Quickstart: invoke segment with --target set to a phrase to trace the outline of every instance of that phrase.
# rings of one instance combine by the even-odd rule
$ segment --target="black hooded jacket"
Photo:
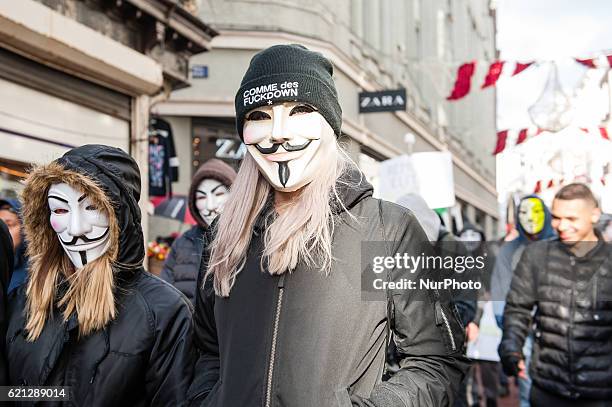
[[[27,341],[25,327],[25,285],[14,291],[10,299],[7,344],[10,384],[31,386],[58,385],[70,386],[71,398],[69,405],[84,406],[171,406],[182,405],[192,373],[194,358],[192,343],[192,313],[190,303],[175,288],[146,272],[143,268],[144,248],[138,203],[140,192],[140,173],[135,161],[123,151],[112,147],[96,145],[87,145],[70,151],[49,166],[37,169],[29,178],[46,198],[45,179],[52,173],[62,178],[62,171],[69,171],[96,181],[106,197],[112,203],[119,228],[119,252],[115,269],[115,300],[118,315],[103,329],[80,338],[78,334],[78,320],[74,314],[65,323],[59,309],[55,307],[40,336],[33,342]],[[48,212],[40,215],[48,220]],[[37,249],[30,244],[31,253]]]
[[[364,181],[359,182],[359,173],[353,171],[349,178],[355,186],[340,189],[341,200],[354,218],[338,209],[332,244],[334,260],[329,276],[300,264],[293,272],[274,276],[260,269],[264,220],[262,215],[255,225],[244,268],[238,275],[229,297],[215,296],[210,279],[202,286],[209,254],[205,248],[199,277],[196,304],[196,342],[200,355],[189,394],[192,404],[210,407],[249,406],[332,407],[367,406],[372,407],[449,406],[469,363],[463,356],[463,330],[447,292],[388,290],[387,302],[383,291],[381,301],[362,300],[362,273],[368,272],[361,263],[362,242],[386,240],[391,253],[419,254],[427,238],[412,213],[400,206],[372,198],[372,187]],[[387,381],[381,383],[385,362],[385,352],[388,326],[402,355],[401,370]],[[406,271],[392,270],[394,281]],[[205,239],[212,238],[207,231]]]

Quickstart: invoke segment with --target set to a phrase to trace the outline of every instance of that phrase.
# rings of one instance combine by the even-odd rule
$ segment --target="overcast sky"
[[[548,61],[555,60],[558,65],[562,85],[567,93],[571,93],[579,85],[586,70],[573,61],[572,57],[592,57],[604,51],[612,52],[612,0],[497,0],[497,10],[498,26],[497,41],[502,59],[523,61],[534,60],[541,62],[540,66],[531,68],[520,75],[500,82],[498,88],[498,125],[500,129],[525,127],[531,125],[527,110],[538,98],[545,84],[549,69]],[[591,106],[585,106],[583,101],[576,101],[578,111],[598,111],[586,116],[577,115],[582,122],[597,121],[601,114],[602,109],[607,111],[607,92],[600,92],[599,97],[594,97],[591,86],[590,97],[586,98]],[[594,78],[592,82],[598,82],[598,78]]]

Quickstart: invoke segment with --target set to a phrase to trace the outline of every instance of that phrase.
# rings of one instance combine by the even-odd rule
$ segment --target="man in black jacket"
[[[8,228],[1,219],[0,222],[0,338],[5,338],[6,332],[6,326],[7,290],[11,277],[13,269],[13,243]],[[0,385],[5,385],[7,382],[7,370],[4,340],[0,344]]]
[[[248,149],[233,186],[231,195],[217,221],[213,243],[205,246],[196,299],[195,341],[200,353],[189,395],[195,405],[211,407],[351,407],[438,407],[451,405],[469,363],[464,354],[464,331],[447,290],[387,288],[380,291],[382,301],[367,301],[362,276],[373,276],[372,267],[361,259],[367,242],[384,241],[388,257],[396,253],[418,256],[431,245],[415,217],[406,208],[372,198],[373,188],[338,149],[337,138],[340,134],[341,112],[333,79],[333,67],[326,58],[299,45],[281,45],[263,50],[253,58],[236,97],[237,129]],[[387,381],[382,382],[387,340],[391,334],[401,355],[400,370]],[[392,282],[411,277],[406,268],[390,266],[379,282]]]
[[[503,337],[499,350],[505,372],[510,375],[524,375],[524,356],[521,351],[525,338],[535,321],[535,341],[530,369],[532,379],[531,406],[610,406],[612,402],[612,253],[610,245],[604,242],[599,231],[594,228],[600,214],[596,199],[585,184],[571,184],[564,187],[556,195],[552,206],[553,226],[560,237],[555,240],[534,243],[526,248],[515,270],[504,313]]]

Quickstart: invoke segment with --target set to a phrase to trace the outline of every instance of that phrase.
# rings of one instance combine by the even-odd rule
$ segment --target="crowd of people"
[[[0,199],[0,330],[5,339],[0,354],[0,386],[68,386],[71,405],[88,406],[132,405],[253,406],[355,406],[370,407],[479,405],[480,392],[487,406],[495,406],[514,376],[518,379],[521,406],[603,406],[612,404],[612,256],[609,243],[612,220],[601,214],[598,202],[585,184],[569,184],[559,190],[550,208],[536,195],[525,196],[518,204],[516,230],[495,253],[483,292],[473,297],[442,289],[420,290],[385,289],[382,301],[363,300],[363,243],[381,241],[388,253],[432,254],[449,244],[475,256],[489,249],[485,234],[466,220],[461,231],[451,231],[417,194],[407,194],[395,204],[372,198],[373,188],[337,143],[342,120],[330,61],[299,45],[272,46],[253,57],[235,97],[237,131],[248,150],[238,172],[216,158],[203,164],[194,175],[188,197],[190,211],[197,223],[174,242],[159,279],[143,269],[144,245],[139,207],[141,174],[135,160],[118,148],[90,144],[72,149],[54,162],[34,168],[26,178],[20,200]],[[477,339],[485,301],[492,301],[494,318],[503,332],[496,360],[469,360],[466,344]],[[393,267],[384,276],[390,283],[412,277],[410,271]],[[427,279],[434,270],[418,269],[417,275]],[[269,92],[291,86],[292,92]]]

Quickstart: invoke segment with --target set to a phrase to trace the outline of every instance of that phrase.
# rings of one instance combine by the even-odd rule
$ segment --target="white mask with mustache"
[[[79,269],[101,256],[108,250],[110,241],[108,216],[98,208],[94,206],[92,202],[86,195],[65,183],[51,185],[48,194],[48,203],[50,210],[50,222],[53,229],[57,234],[61,244],[74,266]]]
[[[227,187],[220,182],[214,179],[203,179],[198,185],[195,196],[195,204],[201,216],[207,225],[210,226],[214,220],[221,212],[223,207],[229,196],[229,191]]]
[[[243,131],[244,142],[247,146],[249,153],[253,156],[260,171],[275,189],[282,192],[290,192],[298,190],[312,181],[316,175],[322,163],[333,156],[336,141],[333,129],[321,114],[312,107],[306,104],[297,102],[292,102],[257,108],[247,113]]]

